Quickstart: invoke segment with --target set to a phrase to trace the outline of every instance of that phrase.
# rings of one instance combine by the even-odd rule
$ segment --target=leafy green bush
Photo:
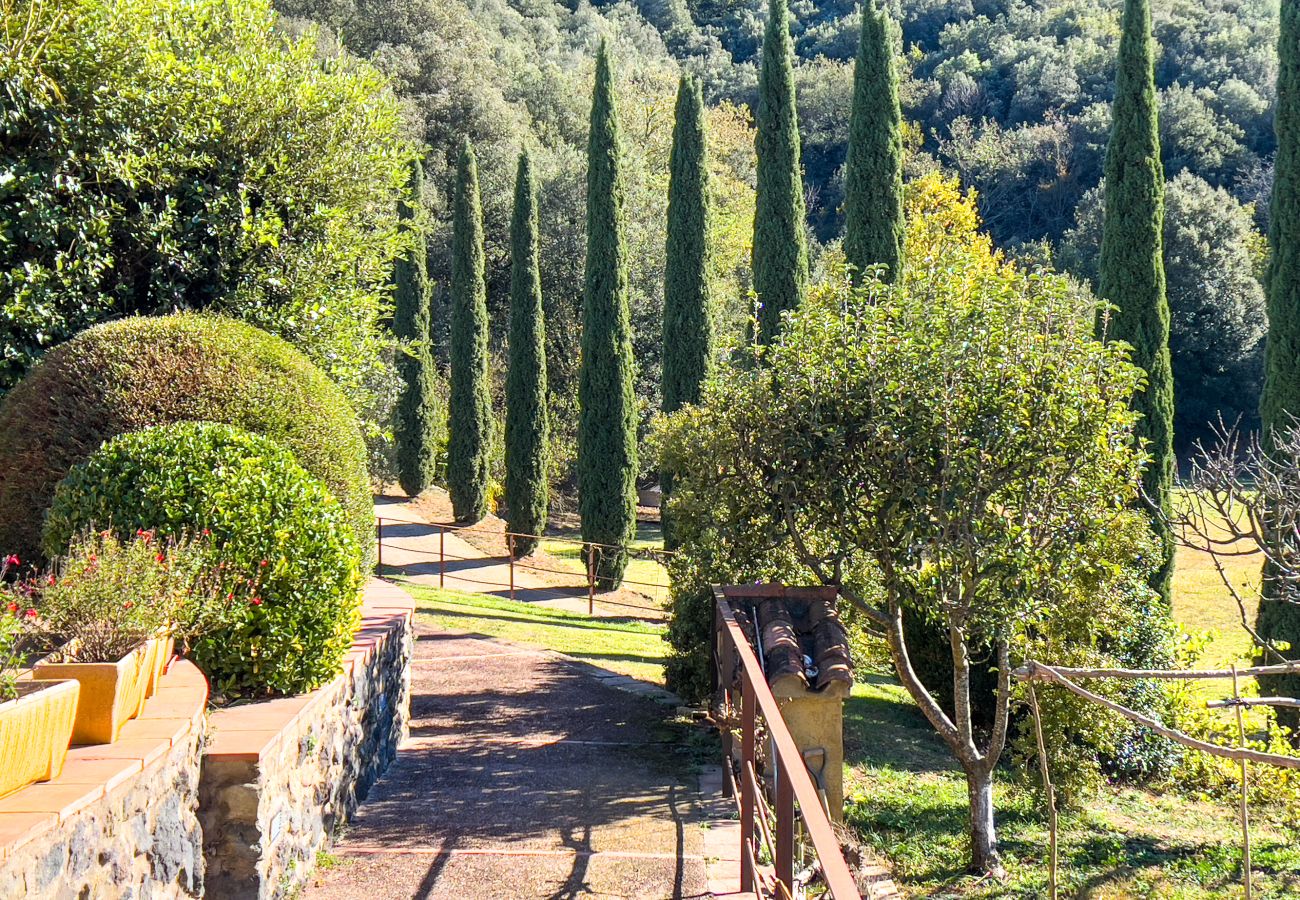
[[[331,52],[327,40],[310,33],[289,37],[267,0],[61,0],[0,6],[0,95],[6,98],[0,133],[5,182],[0,214],[0,394],[10,388],[49,347],[105,319],[183,309],[217,309],[265,327],[305,350],[365,410],[375,398],[374,376],[387,338],[379,325],[387,315],[390,266],[406,245],[395,214],[414,147],[403,136],[401,110],[379,71],[357,57]]]
[[[218,421],[273,439],[292,451],[300,465],[322,481],[343,506],[358,542],[369,558],[374,519],[365,445],[358,422],[344,394],[307,358],[280,339],[239,321],[208,315],[184,314],[165,317],[128,319],[95,327],[49,352],[20,385],[0,400],[0,549],[30,561],[38,555],[41,523],[57,484],[74,465],[85,460],[108,438],[149,427],[183,421]]]
[[[191,655],[218,691],[228,697],[300,692],[314,689],[334,675],[348,647],[360,613],[361,555],[343,510],[323,486],[296,462],[290,452],[272,441],[222,424],[183,423],[141,430],[112,439],[59,483],[45,526],[44,549],[52,557],[64,551],[71,537],[92,524],[126,536],[141,528],[155,529],[160,537],[198,530],[210,536],[231,577],[257,578],[260,595],[242,607],[231,624],[199,640]]]

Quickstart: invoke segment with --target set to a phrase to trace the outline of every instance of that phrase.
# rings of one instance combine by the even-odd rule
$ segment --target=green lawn
[[[629,589],[652,596],[660,600],[666,600],[669,581],[667,572],[658,556],[651,558],[633,558],[626,569],[625,584]],[[556,561],[560,566],[577,574],[586,574],[586,561],[580,539],[580,533],[575,529],[553,529],[541,540],[541,549]],[[662,529],[658,522],[638,522],[636,538],[632,542],[633,547],[639,549],[663,549]]]
[[[663,683],[663,659],[667,651],[661,628],[641,621],[615,618],[597,618],[481,595],[438,589],[403,581],[403,586],[416,598],[418,614],[431,625],[443,629],[468,632],[504,639],[516,643],[554,650],[616,672],[659,684]]]
[[[1006,884],[980,881],[965,875],[967,797],[964,779],[936,735],[902,688],[885,677],[857,685],[845,709],[847,817],[866,841],[890,862],[906,897],[1038,899],[1047,896],[1047,833],[1045,812],[1032,791],[1003,777],[997,792],[998,822],[1008,877]],[[1130,789],[1108,788],[1083,812],[1061,817],[1061,897],[1095,900],[1126,898],[1160,898],[1170,900],[1223,900],[1240,897],[1240,833],[1231,804],[1218,804]],[[1261,821],[1253,830],[1255,886],[1258,899],[1300,896],[1300,846],[1286,830]]]

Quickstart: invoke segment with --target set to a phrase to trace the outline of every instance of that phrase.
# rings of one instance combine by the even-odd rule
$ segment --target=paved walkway
[[[706,818],[727,816],[729,801],[718,801],[711,756],[693,757],[680,726],[669,723],[670,707],[616,687],[589,666],[555,654],[474,635],[441,632],[419,624],[413,668],[411,738],[388,773],[378,782],[334,853],[338,863],[320,868],[304,896],[310,900],[397,900],[401,898],[510,898],[710,898],[710,875],[715,891],[735,888],[716,876],[735,873],[735,863],[716,863],[737,840],[725,827],[705,827]],[[707,771],[703,795],[695,773]]]
[[[489,556],[449,529],[440,537],[440,529],[426,520],[402,498],[384,496],[375,498],[375,515],[383,520],[382,575],[399,575],[421,584],[438,586],[440,578],[440,547],[445,556],[443,586],[448,589],[510,598],[511,571],[508,559]],[[583,613],[588,611],[584,576],[575,574],[572,587],[558,587],[521,567],[516,567],[514,575],[516,599],[548,607]],[[604,606],[598,600],[595,612],[602,615],[626,615],[627,611]]]

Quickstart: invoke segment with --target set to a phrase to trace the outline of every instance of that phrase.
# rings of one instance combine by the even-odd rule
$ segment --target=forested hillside
[[[592,4],[570,0],[277,0],[290,22],[314,21],[389,74],[428,150],[429,202],[439,229],[430,240],[436,318],[446,323],[450,186],[462,134],[475,141],[482,171],[489,301],[497,350],[504,333],[511,181],[519,148],[532,150],[538,180],[542,281],[550,328],[548,350],[560,478],[571,452],[583,256],[586,117],[596,41],[610,38],[627,135],[628,231],[639,397],[647,416],[657,403],[668,150],[676,76],[684,66],[700,76],[709,105],[715,200],[715,299],[724,307],[723,347],[741,337],[748,309],[750,228],[753,205],[752,118],[765,0],[629,0]],[[978,192],[980,213],[999,245],[1034,259],[1052,258],[1082,278],[1092,278],[1100,223],[1099,186],[1109,120],[1121,4],[1099,0],[927,0],[893,3],[903,64],[901,92],[908,133],[910,175],[942,166]],[[1170,199],[1166,227],[1179,443],[1184,448],[1217,413],[1254,422],[1264,322],[1260,280],[1274,139],[1271,124],[1277,31],[1277,0],[1169,0],[1154,7],[1162,140]],[[854,0],[796,0],[792,5],[805,185],[815,259],[840,237],[852,70],[861,15]]]

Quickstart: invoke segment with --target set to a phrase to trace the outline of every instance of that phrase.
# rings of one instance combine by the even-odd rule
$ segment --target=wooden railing
[[[716,714],[722,726],[725,771],[729,795],[738,796],[741,831],[741,889],[763,897],[794,898],[803,892],[795,876],[796,820],[802,824],[804,852],[811,851],[820,863],[819,881],[825,886],[822,895],[837,900],[859,900],[855,879],[845,860],[822,799],[768,685],[763,669],[735,616],[727,593],[741,593],[735,588],[715,588],[715,638],[713,645]],[[765,751],[776,784],[769,804],[758,768],[758,718],[764,722],[769,746]],[[740,754],[735,753],[735,733],[726,723],[739,712]],[[771,595],[762,585],[743,588],[745,598]],[[769,872],[760,864],[765,852],[773,864]]]

